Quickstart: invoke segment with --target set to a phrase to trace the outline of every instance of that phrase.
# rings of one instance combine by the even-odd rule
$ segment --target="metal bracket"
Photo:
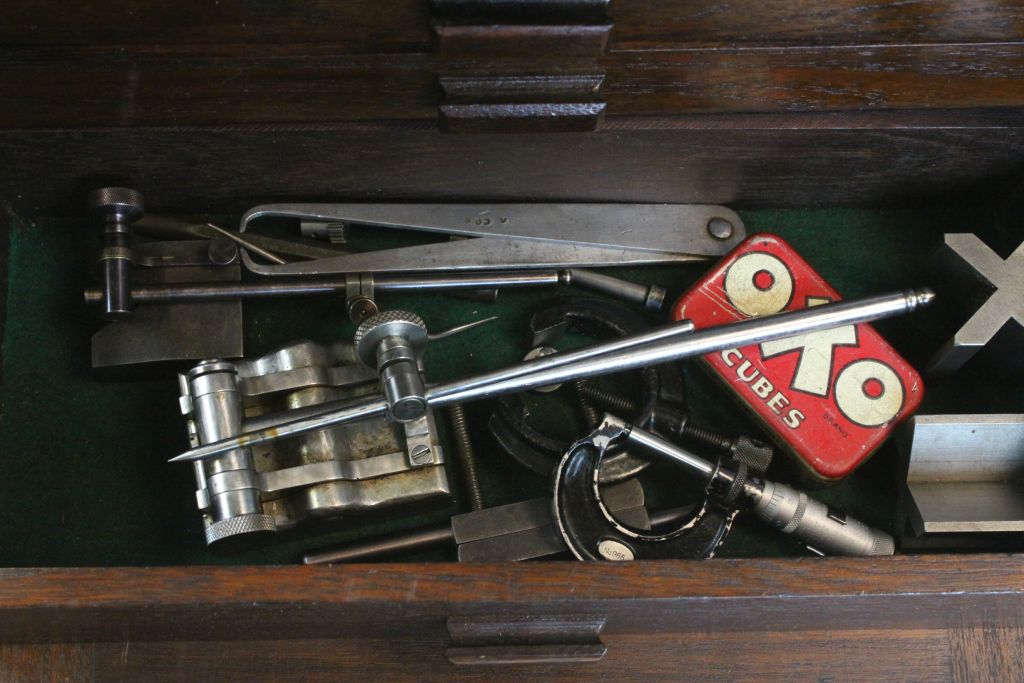
[[[411,465],[416,467],[444,462],[439,448],[430,448],[430,436],[426,418],[421,418],[424,433],[409,444],[409,449],[372,457],[354,460],[330,460],[260,473],[259,478],[261,492],[268,494],[335,481],[360,481],[393,475],[408,471]],[[429,460],[421,457],[421,462],[413,462],[411,454],[416,449],[421,449],[424,442],[427,446]]]
[[[93,369],[110,372],[129,367],[135,368],[182,361],[197,361],[204,358],[236,358],[243,355],[242,308],[240,300],[206,302],[177,303],[139,308],[131,318],[107,324],[93,335],[91,343]],[[133,281],[138,284],[181,284],[197,282],[238,282],[241,276],[235,246],[221,241],[190,240],[142,243],[134,248],[137,267],[133,270]]]
[[[510,504],[477,510],[453,516],[451,520],[452,533],[458,548],[459,562],[496,562],[528,560],[567,552],[567,548],[554,523],[550,498],[538,498]],[[646,511],[643,488],[635,478],[604,487],[602,494],[605,502],[616,517],[637,528],[650,529],[650,520]]]
[[[351,320],[358,325],[366,319],[377,313],[379,309],[374,300],[374,279],[372,273],[355,273],[346,278],[346,305],[348,314]]]
[[[409,422],[402,423],[405,435],[406,452],[409,466],[415,468],[442,463],[443,459],[440,446],[434,443],[435,439],[427,419],[423,417]]]
[[[917,415],[908,426],[907,448],[909,465],[907,478],[908,510],[911,525],[917,534],[980,532],[1024,532],[1024,415]]]

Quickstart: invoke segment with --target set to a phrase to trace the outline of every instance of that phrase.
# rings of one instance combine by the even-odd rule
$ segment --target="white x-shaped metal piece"
[[[974,234],[967,233],[945,234],[945,245],[981,278],[994,288],[993,293],[974,314],[932,359],[930,370],[936,374],[948,374],[958,369],[979,351],[1011,320],[1024,327],[1024,242],[1005,261]]]

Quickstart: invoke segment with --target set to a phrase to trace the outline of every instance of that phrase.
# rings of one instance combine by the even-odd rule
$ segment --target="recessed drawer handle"
[[[580,663],[600,661],[607,649],[599,637],[605,622],[604,617],[582,616],[546,616],[542,617],[518,617],[503,619],[487,617],[451,617],[446,621],[451,641],[445,656],[456,665]]]

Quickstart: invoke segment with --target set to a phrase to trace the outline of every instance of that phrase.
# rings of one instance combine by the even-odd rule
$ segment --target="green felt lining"
[[[13,218],[10,227],[10,256],[0,407],[0,566],[137,565],[295,562],[305,550],[444,520],[463,505],[460,484],[453,470],[458,499],[449,507],[407,512],[382,519],[347,518],[286,533],[259,548],[228,554],[206,548],[194,500],[191,467],[165,463],[187,446],[174,377],[136,382],[99,382],[89,368],[89,338],[100,323],[80,302],[97,246],[94,226],[83,220]],[[772,231],[782,235],[847,298],[928,283],[927,257],[945,232],[972,231],[993,220],[990,212],[976,207],[942,206],[927,208],[742,211],[749,232]],[[478,304],[433,294],[381,296],[384,306],[412,308],[435,330],[496,313],[499,321],[433,345],[425,359],[430,381],[451,379],[513,363],[525,353],[525,323],[533,306],[542,298],[579,291],[503,291],[496,305]],[[354,331],[339,300],[319,298],[246,303],[246,346],[250,356],[299,338],[330,341]],[[900,524],[896,501],[901,468],[894,447],[887,445],[850,479],[816,493],[866,521],[893,530]],[[942,385],[929,385],[922,412],[1018,412],[1024,409],[1024,396],[1011,377],[972,367]],[[485,403],[469,406],[487,503],[499,504],[545,494],[550,485],[500,454],[483,428],[491,406]],[[913,362],[921,364],[950,330],[952,315],[939,306],[935,310],[881,323],[878,328]],[[687,369],[691,409],[725,431],[754,428],[700,371]],[[735,556],[795,554],[804,552],[789,540],[748,521],[741,521],[719,554]],[[673,298],[702,273],[701,266],[611,271],[632,280],[665,284]],[[454,559],[453,550],[417,554],[410,559]],[[780,461],[772,475],[791,481],[795,470]]]

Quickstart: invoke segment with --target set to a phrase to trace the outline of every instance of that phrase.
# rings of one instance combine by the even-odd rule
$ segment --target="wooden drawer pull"
[[[581,616],[548,616],[544,617],[520,617],[497,619],[486,617],[451,617],[446,621],[451,641],[446,651],[447,658],[456,665],[503,664],[577,663],[593,662],[602,659],[607,649],[600,639],[600,633],[606,620],[602,617]]]

